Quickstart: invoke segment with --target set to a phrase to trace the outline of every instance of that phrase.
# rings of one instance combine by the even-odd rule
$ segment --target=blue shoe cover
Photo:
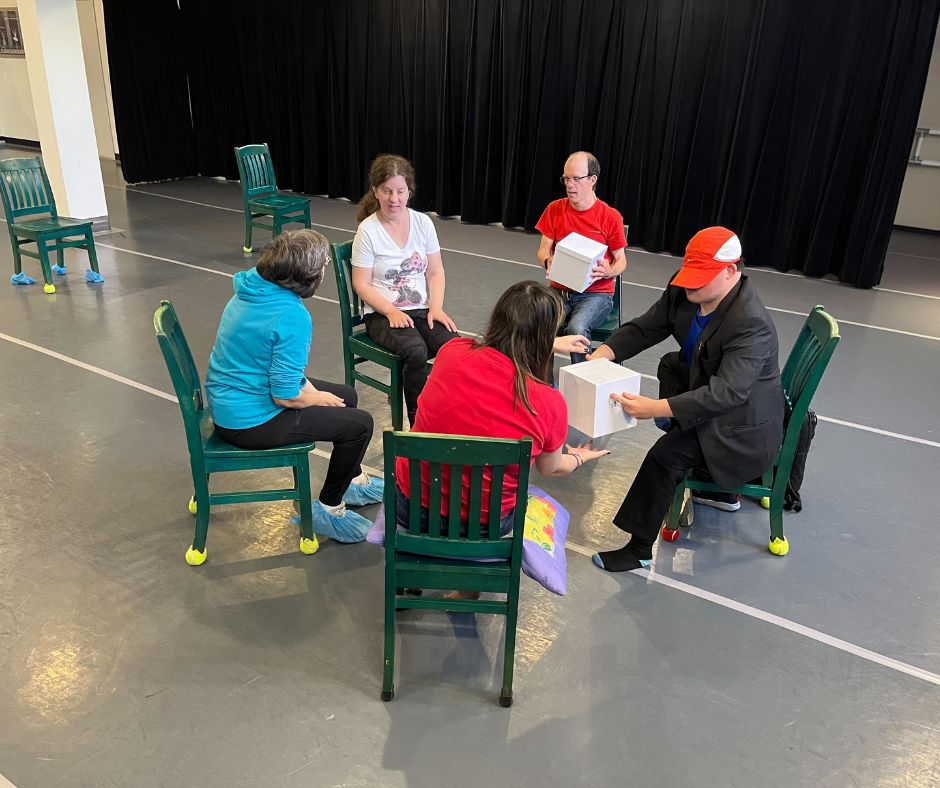
[[[93,283],[100,283],[104,281],[104,278],[99,273],[89,269],[85,271],[85,278],[86,282]]]
[[[354,482],[350,484],[346,492],[343,496],[343,502],[349,506],[363,506],[382,502],[384,491],[384,478],[369,477],[367,484],[361,485]]]
[[[63,265],[61,266],[57,265],[53,265],[52,270],[55,274],[59,275],[63,275],[67,274],[67,267]]]
[[[12,285],[30,285],[35,283],[34,279],[28,276],[23,272],[19,272],[21,273],[12,275],[10,280]]]
[[[372,523],[357,513],[347,510],[341,515],[329,514],[319,501],[315,501],[312,505],[313,531],[318,534],[342,543],[356,543],[364,541]],[[294,515],[291,519],[291,523],[299,527],[300,523],[300,515]]]

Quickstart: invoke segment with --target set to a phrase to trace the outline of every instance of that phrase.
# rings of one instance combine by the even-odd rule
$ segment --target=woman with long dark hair
[[[352,249],[352,286],[365,304],[365,327],[372,340],[402,357],[404,395],[410,423],[414,426],[419,396],[427,379],[427,360],[435,357],[444,344],[457,336],[455,323],[443,310],[445,279],[439,243],[434,225],[428,216],[408,208],[408,203],[415,190],[414,169],[405,158],[388,154],[379,156],[372,162],[368,177],[369,187],[359,203],[358,226]]]
[[[563,476],[610,452],[595,450],[588,444],[564,450],[568,428],[567,409],[562,395],[549,384],[558,329],[564,316],[564,306],[557,292],[534,281],[523,281],[512,286],[498,298],[483,339],[457,338],[442,347],[421,397],[413,431],[514,439],[532,437],[532,459],[537,470],[544,476]],[[500,529],[504,531],[511,527],[519,471],[508,467],[504,477]],[[407,460],[399,458],[396,468],[397,521],[407,523],[410,494]],[[490,477],[488,468],[483,475],[482,518],[487,521]],[[428,506],[427,468],[423,469],[422,509]],[[466,518],[470,490],[465,485],[462,491],[462,518]],[[448,511],[448,483],[442,482],[442,515]]]

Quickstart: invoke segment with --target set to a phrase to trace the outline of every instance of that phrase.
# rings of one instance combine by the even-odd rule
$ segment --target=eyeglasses
[[[592,177],[591,175],[586,175],[582,176],[562,176],[558,179],[563,185],[567,185],[567,182],[576,183],[587,178]]]

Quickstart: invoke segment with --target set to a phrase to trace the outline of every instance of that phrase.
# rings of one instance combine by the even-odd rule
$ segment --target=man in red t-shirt
[[[556,243],[574,232],[608,246],[605,256],[597,262],[592,270],[592,283],[585,292],[579,293],[552,281],[551,285],[559,290],[565,301],[566,320],[561,333],[591,337],[591,332],[605,322],[611,310],[614,290],[614,278],[626,270],[627,264],[625,253],[626,241],[621,213],[596,197],[595,189],[600,171],[599,162],[591,153],[580,151],[572,154],[566,161],[561,181],[566,189],[567,197],[550,203],[535,226],[543,234],[537,255],[549,279],[552,259]],[[571,360],[575,363],[586,360],[584,355],[572,353]]]

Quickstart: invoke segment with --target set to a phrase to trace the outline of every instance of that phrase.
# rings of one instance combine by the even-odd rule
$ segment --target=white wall
[[[910,227],[940,231],[940,167],[908,165],[894,224]],[[940,129],[940,30],[938,29],[917,127]],[[922,159],[940,161],[940,136],[925,138],[920,154]]]
[[[22,139],[38,141],[38,134],[25,58],[2,56],[0,60],[0,137],[7,136]],[[16,0],[4,0],[3,7],[16,7]]]
[[[113,159],[117,148],[110,87],[102,5],[100,0],[77,0],[80,31],[99,156]],[[0,57],[0,136],[37,141],[39,136],[25,58]],[[17,0],[2,0],[3,7],[17,7]]]

